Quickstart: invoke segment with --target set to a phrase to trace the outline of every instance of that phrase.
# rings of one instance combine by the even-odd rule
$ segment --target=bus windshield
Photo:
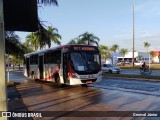
[[[90,71],[98,71],[100,68],[100,62],[99,53],[87,52],[71,52],[71,59],[73,63],[73,66],[76,71],[87,71],[85,72]]]

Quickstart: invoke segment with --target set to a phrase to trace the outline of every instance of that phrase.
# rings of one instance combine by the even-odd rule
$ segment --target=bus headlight
[[[76,74],[74,73],[72,73],[72,78],[78,78]]]
[[[79,76],[75,73],[68,73],[68,77],[71,78],[79,78]]]

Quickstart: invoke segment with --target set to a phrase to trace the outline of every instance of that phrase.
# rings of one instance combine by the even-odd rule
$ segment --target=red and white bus
[[[24,75],[28,77],[31,77],[35,79],[38,79],[46,81],[52,81],[59,85],[60,84],[76,85],[80,84],[84,85],[89,84],[100,81],[102,79],[101,64],[100,52],[97,46],[85,45],[63,45],[65,46],[60,46],[55,48],[51,48],[46,50],[43,50],[26,54],[24,56]]]

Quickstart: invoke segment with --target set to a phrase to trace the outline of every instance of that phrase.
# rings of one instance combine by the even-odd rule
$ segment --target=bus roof
[[[44,53],[51,50],[60,50],[66,48],[70,48],[76,46],[86,46],[90,47],[88,46],[92,47],[90,46],[94,47],[98,47],[96,46],[91,45],[79,44],[71,44],[67,45],[64,45],[56,47],[48,48],[50,49],[40,50],[38,51],[25,54],[24,56],[27,56],[36,54],[40,53]]]

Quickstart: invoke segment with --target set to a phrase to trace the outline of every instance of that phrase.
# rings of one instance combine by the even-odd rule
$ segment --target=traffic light
[[[4,18],[4,29],[7,31],[24,31],[33,32],[38,30],[38,21],[37,4],[37,0],[3,0],[3,4]]]

